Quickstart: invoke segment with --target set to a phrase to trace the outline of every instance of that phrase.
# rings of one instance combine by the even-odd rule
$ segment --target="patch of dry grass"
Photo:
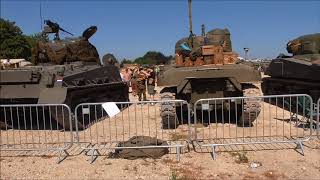
[[[169,158],[165,158],[161,160],[162,163],[170,165],[179,163],[175,160],[173,160]]]
[[[264,172],[263,175],[265,177],[268,179],[273,180],[284,179],[288,178],[282,173],[279,173],[279,172],[272,170],[271,170]]]
[[[201,168],[184,167],[180,166],[178,167],[172,167],[171,170],[171,174],[169,178],[169,179],[174,180],[192,180],[201,179],[201,171],[199,169]]]
[[[175,132],[171,133],[170,133],[169,137],[170,135],[170,140],[174,141],[183,140],[187,140],[188,139],[188,135],[183,133]]]
[[[230,155],[236,158],[235,161],[235,162],[239,164],[244,163],[248,163],[249,161],[248,157],[245,155],[248,153],[244,152],[230,152]]]

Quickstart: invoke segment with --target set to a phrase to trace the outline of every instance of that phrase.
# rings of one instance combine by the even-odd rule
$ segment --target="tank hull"
[[[260,90],[249,83],[260,82],[261,78],[260,72],[249,66],[241,64],[227,64],[225,65],[211,65],[192,67],[182,67],[169,69],[161,74],[158,81],[160,86],[164,86],[164,88],[159,92],[164,95],[164,99],[181,99],[187,101],[192,107],[200,99],[214,98],[247,96],[248,89],[258,91]],[[255,104],[255,107],[259,107],[259,103],[249,103],[242,101],[243,104],[239,101],[237,105],[238,116],[244,116],[244,122],[239,122],[239,125],[249,125],[257,118],[251,116],[259,114],[260,109],[249,107],[249,104]],[[164,128],[174,128],[186,119],[187,115],[180,117],[179,112],[177,115],[178,119],[174,117],[174,110],[178,108],[177,112],[181,111],[181,107],[171,108],[169,112],[166,104],[162,109],[162,113],[164,118],[163,125]],[[216,108],[221,108],[218,112],[222,109],[227,110],[227,108],[222,108],[219,103],[222,105],[222,101],[214,103]],[[166,120],[168,116],[172,116],[172,121]],[[248,107],[243,112],[241,107]],[[187,114],[184,110],[183,114]],[[229,106],[234,108],[235,106]],[[165,122],[172,122],[168,123]]]
[[[25,69],[1,70],[1,88],[0,97],[1,104],[64,104],[68,105],[73,113],[74,110],[77,105],[83,103],[106,102],[125,102],[129,101],[129,93],[127,83],[121,81],[121,78],[117,67],[113,66],[88,66],[72,67],[72,68],[65,66],[56,66],[40,67],[34,67]],[[60,112],[53,108],[52,109],[46,108],[45,111],[51,111],[52,117],[57,121],[60,126],[66,129],[70,129],[69,119],[61,117],[67,117],[66,112]],[[90,125],[90,122],[86,122],[83,126],[78,124],[79,129],[83,129]],[[63,75],[56,72],[62,67],[66,68]],[[0,121],[3,121],[4,117],[0,117]],[[73,129],[76,125],[73,120]],[[101,108],[98,112],[102,112]],[[1,116],[5,113],[1,112]],[[10,74],[14,76],[9,77]],[[61,121],[62,118],[65,122]]]
[[[272,61],[269,66],[266,72],[270,77],[263,78],[262,85],[262,90],[264,94],[269,95],[292,94],[306,94],[310,95],[315,103],[320,97],[320,57],[316,53],[311,55],[305,55],[295,56],[287,58],[277,58]]]
[[[297,79],[292,79],[278,78],[266,77],[268,78],[263,78],[261,86],[262,88],[262,92],[266,95],[271,95],[292,94],[307,94],[311,96],[314,102],[316,102],[320,97],[320,82],[316,82]]]

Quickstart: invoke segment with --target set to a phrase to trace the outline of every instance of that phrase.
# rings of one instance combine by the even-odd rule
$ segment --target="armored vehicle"
[[[320,97],[320,33],[301,36],[287,43],[287,51],[293,55],[290,56],[281,55],[272,61],[266,71],[266,75],[269,75],[269,77],[263,78],[262,86],[262,90],[264,94],[307,94],[311,96],[315,103]]]
[[[74,39],[68,39],[60,40],[56,35],[55,40],[47,43],[41,42],[38,43],[34,55],[36,66],[27,66],[22,68],[12,69],[5,69],[0,71],[0,97],[1,104],[67,104],[73,111],[77,104],[88,102],[129,101],[127,83],[122,82],[118,68],[113,65],[108,65],[102,66],[100,62],[98,53],[96,49],[88,40],[88,34],[92,35],[98,29],[95,27],[86,30],[80,38]],[[54,116],[62,116],[62,112],[52,113],[53,118],[57,119],[58,123],[64,128],[69,129],[69,123],[61,122],[61,118]],[[79,124],[80,129],[86,128]],[[88,121],[82,124],[89,124]],[[4,119],[0,116],[0,121]]]
[[[192,31],[191,8],[191,0],[189,0],[190,36],[182,39],[177,42],[175,48],[176,55],[175,60],[175,66],[161,73],[158,81],[158,85],[165,86],[161,91],[163,99],[184,99],[192,105],[199,99],[210,98],[235,97],[244,96],[248,95],[250,84],[252,82],[259,82],[261,79],[260,73],[252,67],[242,64],[237,64],[237,54],[232,51],[230,33],[228,29],[215,29],[206,33],[204,31],[204,26],[202,26],[202,36],[195,36]],[[242,116],[238,121],[239,125],[249,125],[253,122],[260,111],[258,102],[254,101],[239,101],[235,106],[233,101],[228,107],[234,108],[237,107],[239,117]],[[161,109],[162,121],[163,128],[174,128],[178,125],[186,112],[186,107],[181,108],[185,110],[180,116],[180,107],[173,107],[176,105],[168,103],[163,105]],[[215,107],[224,108],[220,105],[215,105]],[[252,90],[259,91],[253,87]],[[224,109],[229,110],[226,106]]]

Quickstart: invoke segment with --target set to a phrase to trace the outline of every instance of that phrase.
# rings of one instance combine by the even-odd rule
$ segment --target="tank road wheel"
[[[248,99],[244,99],[243,106],[242,104],[243,109],[242,111],[242,108],[238,108],[241,110],[240,115],[241,115],[239,120],[238,123],[239,126],[243,126],[245,127],[252,126],[252,123],[256,120],[260,113],[261,109],[260,100],[257,98],[250,98]],[[260,89],[254,88],[246,88],[243,93],[245,97],[256,96],[262,95],[261,94],[259,90]]]
[[[161,104],[160,113],[162,121],[162,128],[165,129],[175,129],[178,127],[179,123],[178,118],[176,115],[176,108],[175,103],[167,102]],[[173,100],[174,98],[174,94],[170,93],[163,93],[161,96],[161,100],[165,101],[168,100]]]
[[[62,128],[66,130],[70,130],[70,124],[68,111],[63,108],[59,107],[49,107],[51,118],[51,122],[53,127],[51,128]],[[75,130],[76,128],[76,127],[75,123],[74,118],[71,117],[72,129]],[[78,124],[79,129],[83,129],[82,125],[80,124]]]
[[[259,102],[255,102],[249,101],[251,102],[245,102],[243,106],[243,112],[240,112],[241,115],[239,120],[238,123],[239,126],[243,126],[245,127],[252,126],[252,124],[256,119],[260,113],[261,109],[260,108],[260,104]]]

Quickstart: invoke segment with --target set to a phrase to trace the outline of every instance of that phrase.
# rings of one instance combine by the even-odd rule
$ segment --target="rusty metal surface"
[[[48,62],[56,64],[62,64],[66,62],[80,61],[91,62],[95,62],[98,64],[100,64],[99,54],[98,53],[95,46],[90,43],[89,39],[97,30],[97,26],[92,26],[86,29],[81,36],[74,38],[70,38],[60,39],[59,35],[59,31],[63,31],[73,35],[60,27],[58,23],[51,22],[50,20],[45,20],[46,25],[42,34],[46,35],[52,33],[56,34],[54,40],[50,40],[49,42],[38,41],[35,47],[33,47],[32,54],[33,64],[44,63],[48,63]]]

